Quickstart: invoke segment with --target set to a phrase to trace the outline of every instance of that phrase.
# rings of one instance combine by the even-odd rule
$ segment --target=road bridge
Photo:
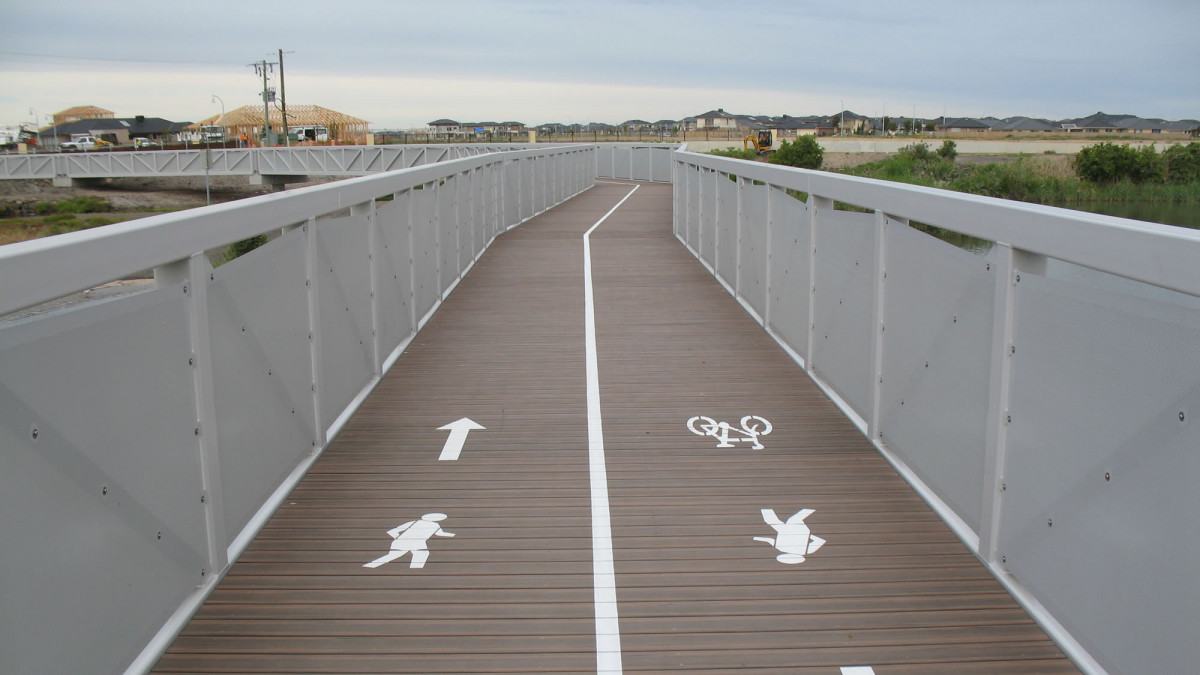
[[[1200,413],[1200,234],[1130,221],[644,146],[582,146],[495,152],[0,248],[0,312],[12,312],[142,269],[155,268],[156,287],[143,293],[0,324],[0,493],[6,551],[1,646],[13,671],[304,672],[752,671],[763,672],[1125,672],[1186,670],[1199,654],[1191,635],[1200,607],[1190,496],[1198,472],[1196,418]],[[213,270],[202,251],[278,228],[270,244]],[[983,239],[975,252],[952,246],[912,227],[919,221]]]

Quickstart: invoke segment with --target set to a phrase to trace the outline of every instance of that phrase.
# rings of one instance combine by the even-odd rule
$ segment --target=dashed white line
[[[611,529],[600,399],[593,291],[590,235],[641,186],[635,187],[584,234],[585,343],[590,485],[592,514],[593,578],[597,658],[597,674],[618,675],[623,672],[613,556]]]

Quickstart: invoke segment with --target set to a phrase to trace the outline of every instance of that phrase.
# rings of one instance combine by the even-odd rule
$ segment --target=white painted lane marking
[[[867,666],[851,666],[849,667],[841,667],[841,675],[874,675],[873,667]]]
[[[754,540],[770,544],[781,552],[775,559],[786,564],[799,564],[805,561],[805,556],[815,552],[827,541],[812,534],[804,519],[816,511],[812,509],[803,509],[789,517],[785,523],[778,517],[773,509],[761,509],[763,520],[776,531],[776,537],[753,537]]]
[[[438,523],[448,517],[445,513],[427,513],[419,520],[406,522],[386,532],[394,539],[389,553],[362,566],[368,568],[377,568],[401,557],[407,553],[411,554],[410,568],[423,568],[429,556],[428,541],[431,536],[452,537],[456,535],[442,529]]]
[[[623,672],[613,558],[610,516],[601,414],[590,242],[590,235],[630,197],[641,187],[635,187],[584,234],[585,342],[590,484],[592,515],[593,575],[596,628],[597,673],[617,675]]]
[[[760,450],[765,448],[757,438],[770,434],[773,428],[770,422],[762,417],[754,415],[748,415],[741,418],[741,430],[726,422],[717,422],[712,418],[705,416],[696,416],[689,419],[687,423],[689,430],[698,435],[705,436],[712,436],[718,439],[718,448],[730,448],[739,442],[752,444],[752,449]],[[742,434],[742,438],[730,438],[730,432]]]
[[[482,430],[486,428],[472,420],[464,417],[454,422],[438,428],[438,430],[447,430],[451,431],[439,457],[439,461],[454,461],[458,460],[467,436],[471,430]]]

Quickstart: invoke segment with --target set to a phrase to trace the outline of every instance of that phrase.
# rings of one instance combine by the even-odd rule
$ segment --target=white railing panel
[[[412,189],[412,228],[414,272],[414,287],[416,307],[416,316],[419,322],[435,307],[441,296],[441,289],[439,277],[440,258],[437,219],[438,194],[435,188],[436,183],[429,183]]]
[[[738,225],[738,192],[736,178],[730,174],[718,173],[716,179],[717,195],[716,214],[716,266],[717,276],[732,288],[736,288],[739,238]]]
[[[621,179],[632,179],[632,148],[629,146],[619,145],[613,147],[613,177]]]
[[[406,339],[415,332],[414,313],[412,278],[411,222],[410,213],[413,190],[407,190],[396,194],[392,202],[379,202],[376,207],[377,247],[377,293],[380,310],[379,320],[380,342],[384,355],[389,355]]]
[[[521,221],[520,214],[520,200],[521,196],[520,183],[520,162],[515,160],[505,162],[502,169],[503,179],[502,183],[503,193],[503,218],[502,229],[506,230],[516,225]]]
[[[718,190],[720,181],[727,180],[715,171],[702,169],[700,177],[699,203],[700,217],[699,247],[700,259],[710,267],[715,270],[717,257],[717,226]]]
[[[549,171],[548,162],[545,158],[532,158],[530,162],[532,174],[532,182],[535,213],[539,214],[546,210],[549,199],[549,192],[548,175]]]
[[[884,337],[879,429],[884,443],[902,458],[977,534],[981,523],[989,392],[989,373],[994,331],[992,305],[997,267],[990,258],[977,256],[898,223],[888,230],[886,258],[889,262],[885,282]]]
[[[458,255],[457,268],[461,274],[467,270],[474,261],[476,251],[480,249],[480,238],[477,232],[478,222],[475,212],[473,194],[477,178],[475,172],[460,174],[458,178],[458,190],[457,205],[458,211],[456,219],[459,229]]]
[[[807,361],[807,344],[809,325],[811,256],[808,250],[810,226],[807,205],[782,189],[772,187],[770,193],[772,215],[770,233],[770,309],[767,325],[786,345]]]
[[[655,147],[651,149],[651,169],[649,180],[656,182],[662,182],[667,183],[672,182],[673,148],[665,147]]]
[[[321,332],[320,381],[322,408],[322,425],[328,429],[372,378],[374,368],[367,218],[366,213],[357,213],[351,216],[316,221],[316,281],[320,307],[319,328]]]
[[[0,177],[21,178],[35,178],[47,179],[55,177],[54,155],[6,155],[0,155]]]
[[[597,149],[597,176],[604,177],[616,177],[614,164],[615,146],[603,145]]]
[[[651,176],[651,148],[643,146],[636,146],[631,148],[631,177],[637,180],[649,181]]]
[[[875,283],[873,245],[875,215],[829,210],[818,213],[817,227],[816,277],[814,299],[814,342],[810,365],[865,419],[870,408],[872,381],[870,354],[875,330],[872,313],[872,300]]]
[[[210,574],[192,368],[186,295],[181,284],[35,318],[0,328],[0,506],[4,560],[0,568],[3,670],[17,673],[120,672],[157,631],[165,617]]]
[[[701,201],[700,197],[702,169],[686,165],[682,169],[686,177],[686,196],[687,202],[684,212],[685,223],[684,236],[686,244],[695,252],[699,252],[701,248],[700,234],[701,230]]]
[[[522,198],[520,204],[520,223],[536,215],[536,197],[538,188],[535,181],[534,159],[524,158],[519,161],[520,184]]]
[[[242,530],[300,459],[314,450],[315,415],[312,392],[313,381],[308,300],[306,233],[297,229],[212,271],[207,290],[214,396],[218,425],[218,443],[225,533],[231,538]]]
[[[1200,511],[1196,507],[1196,486],[1200,481],[1200,316],[1193,298],[1152,288],[1134,295],[1075,280],[1046,277],[1023,270],[1016,287],[1011,394],[999,550],[1004,565],[1111,672],[1187,672],[1200,660],[1200,644],[1195,639],[1200,600],[1195,561],[1200,560]]]
[[[755,185],[754,181],[740,180],[739,185],[739,234],[737,273],[737,286],[739,297],[753,308],[761,319],[766,313],[769,258],[768,260],[769,225],[767,215],[768,188],[765,184]]]

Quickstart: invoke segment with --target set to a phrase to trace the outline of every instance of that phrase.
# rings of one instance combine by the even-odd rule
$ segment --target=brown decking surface
[[[1076,672],[1072,664],[862,436],[670,233],[670,185],[644,185],[591,236],[600,381],[624,670],[628,671],[838,673],[841,666],[871,666],[876,674],[946,672]],[[240,559],[156,666],[156,672],[395,673],[596,672],[584,341],[583,234],[631,189],[629,185],[598,183],[592,190],[497,239]],[[426,567],[410,568],[408,555],[373,570],[362,566],[389,551],[389,529],[435,511],[448,515],[440,525],[456,537],[431,537]],[[815,509],[805,522],[827,543],[800,565],[782,564],[773,547],[752,537],[775,537],[761,510],[772,509],[784,520],[802,509]],[[743,443],[725,449],[685,425],[697,414],[737,425],[744,415],[762,416],[774,426],[758,451]],[[470,432],[459,461],[437,461],[448,433],[437,428],[467,416],[487,428]]]

